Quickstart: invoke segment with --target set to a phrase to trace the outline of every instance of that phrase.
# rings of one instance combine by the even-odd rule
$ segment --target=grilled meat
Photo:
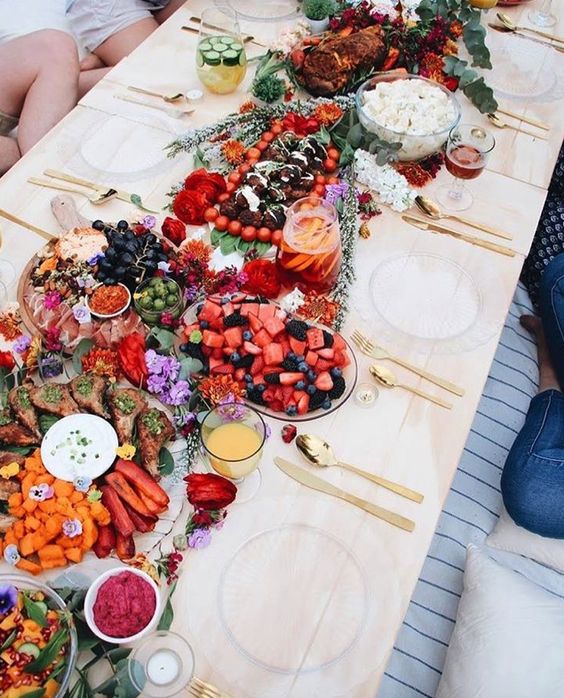
[[[17,480],[9,479],[0,479],[0,500],[6,501],[13,494],[20,491],[20,485]]]
[[[12,524],[16,522],[17,518],[7,514],[0,514],[0,533],[6,533]]]
[[[29,388],[28,386],[23,385],[18,387],[14,387],[8,394],[8,402],[18,421],[31,432],[37,436],[41,436],[39,425],[38,416],[30,399]]]
[[[104,402],[106,391],[108,387],[108,382],[106,378],[91,373],[87,373],[79,376],[72,379],[69,384],[70,390],[73,397],[80,409],[99,416],[109,420],[109,414],[105,407]]]
[[[108,392],[108,400],[112,421],[117,433],[120,444],[131,443],[136,418],[147,406],[146,400],[137,390],[129,388],[119,389]]]
[[[19,423],[14,421],[8,413],[5,411],[0,414],[0,442],[8,445],[19,446],[26,446],[39,445],[41,438]]]
[[[154,408],[142,411],[137,420],[137,425],[140,447],[142,466],[152,475],[158,477],[159,453],[163,445],[175,435],[175,430],[167,416],[163,411]]]
[[[21,468],[25,462],[25,457],[19,454],[8,451],[0,451],[0,468],[11,463],[16,462]]]
[[[78,405],[72,397],[69,390],[68,385],[55,383],[51,383],[38,387],[29,388],[29,394],[31,402],[38,410],[61,417],[63,417],[80,412]]]
[[[303,79],[306,87],[313,95],[332,96],[344,88],[356,72],[360,70],[377,69],[381,67],[387,55],[387,50],[384,42],[382,29],[378,26],[371,26],[345,37],[338,37],[324,41],[306,55],[303,66]]]

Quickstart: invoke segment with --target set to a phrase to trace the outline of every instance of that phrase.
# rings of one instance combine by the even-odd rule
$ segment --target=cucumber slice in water
[[[205,63],[212,66],[219,65],[221,61],[221,54],[214,50],[202,53],[202,57]]]
[[[23,644],[19,647],[18,652],[27,654],[36,658],[40,655],[40,648],[32,642],[28,642]]]
[[[226,45],[221,43],[219,43],[214,46],[214,50],[219,53],[222,53],[228,50],[231,48]]]
[[[224,64],[230,66],[234,66],[239,64],[239,58],[240,54],[232,49],[229,49],[224,52],[222,56]]]
[[[226,36],[222,37],[220,37],[219,40],[222,43],[229,46],[233,44],[235,40],[233,38]]]
[[[212,50],[212,44],[208,41],[203,41],[199,46],[199,50],[204,52],[207,51]]]
[[[237,51],[241,51],[243,48],[242,44],[239,43],[239,42],[235,42],[231,44],[231,49]]]

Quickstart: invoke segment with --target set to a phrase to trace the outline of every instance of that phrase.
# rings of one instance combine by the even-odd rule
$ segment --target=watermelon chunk
[[[223,333],[226,343],[231,347],[240,347],[243,343],[243,332],[241,326],[236,326],[225,329]]]
[[[311,367],[315,366],[317,362],[319,357],[317,353],[313,351],[309,350],[305,356],[305,360]]]
[[[258,317],[259,307],[258,303],[242,303],[240,312],[242,316],[246,316],[253,315]]]
[[[281,385],[285,386],[292,386],[296,384],[299,380],[304,380],[304,374],[301,372],[284,372],[280,374],[280,381]]]
[[[291,336],[289,338],[289,343],[292,351],[297,355],[305,355],[306,351],[307,345],[305,341],[301,341]]]
[[[260,355],[262,352],[262,348],[261,348],[250,342],[246,341],[245,341],[243,345],[244,350],[248,353],[254,355]]]
[[[202,341],[204,345],[216,348],[218,347],[222,347],[224,343],[224,337],[217,333],[213,332],[209,330],[203,330],[203,336]]]
[[[285,326],[283,322],[277,317],[273,316],[274,317],[267,318],[264,322],[264,327],[267,332],[274,338],[279,334],[285,330]]]
[[[263,328],[258,333],[254,335],[253,339],[253,343],[259,347],[263,348],[272,342],[272,338],[268,332]]]
[[[202,321],[212,322],[218,318],[222,316],[222,310],[221,306],[214,303],[207,299],[204,303],[203,307],[198,316],[198,320],[201,322]]]
[[[307,330],[307,344],[310,349],[315,350],[323,348],[325,343],[322,330],[318,328],[311,328]]]
[[[258,306],[258,317],[264,322],[270,318],[274,317],[276,309],[275,305],[268,303],[263,303]]]
[[[220,364],[210,371],[213,373],[216,374],[233,374],[235,369],[233,365],[231,364]]]
[[[250,369],[250,374],[254,376],[260,373],[263,369],[265,364],[263,359],[261,356],[257,356],[254,361],[253,364]]]
[[[263,323],[262,322],[259,318],[254,315],[248,315],[248,318],[251,331],[255,334],[259,332],[263,327]]]
[[[281,345],[276,343],[270,343],[264,347],[263,352],[264,361],[268,365],[273,366],[282,363],[284,357],[283,350]]]
[[[333,349],[336,351],[342,351],[346,349],[346,343],[342,336],[338,333],[334,333],[333,336]]]

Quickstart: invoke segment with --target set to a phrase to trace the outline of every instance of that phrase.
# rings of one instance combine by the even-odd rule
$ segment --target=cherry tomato
[[[235,172],[230,173],[228,177],[228,182],[233,183],[236,185],[240,184],[241,179],[241,175],[240,173],[235,171]]]
[[[244,241],[249,242],[254,241],[257,235],[257,231],[256,227],[252,226],[247,226],[242,229],[241,233],[241,237]]]
[[[254,147],[252,148],[251,148],[247,151],[246,156],[247,161],[254,159],[258,160],[261,156],[261,152],[258,148]]]
[[[208,207],[204,212],[204,217],[205,221],[210,222],[212,222],[216,220],[219,216],[219,211],[214,207]]]
[[[248,160],[248,163],[251,167],[255,165],[259,160],[258,158],[253,158]]]
[[[256,147],[259,151],[261,153],[265,151],[269,146],[269,143],[263,140],[261,140],[257,143]]]
[[[226,192],[223,192],[218,196],[217,200],[220,204],[226,201],[230,198],[230,194]]]
[[[329,176],[331,177],[327,177],[326,180],[327,184],[337,184],[341,181],[340,180],[338,177],[334,176]]]
[[[337,161],[331,158],[328,158],[324,160],[323,165],[326,172],[333,172],[337,169],[338,165]]]
[[[270,143],[274,138],[275,137],[273,132],[271,131],[267,131],[262,134],[261,139],[263,141]]]
[[[283,132],[283,128],[281,124],[280,123],[272,124],[271,131],[274,135],[275,136],[279,135]]]
[[[315,184],[320,184],[322,185],[326,183],[326,179],[324,175],[316,175],[314,179]]]
[[[274,246],[279,247],[282,240],[282,236],[283,232],[282,229],[278,229],[274,231],[273,230],[271,237],[271,241]]]
[[[316,194],[321,197],[325,194],[325,185],[323,184],[317,184],[313,187],[312,191]]]
[[[246,174],[250,169],[250,167],[251,167],[249,163],[242,163],[238,168],[238,172],[242,175]]]
[[[267,227],[262,227],[258,229],[257,234],[257,239],[261,242],[270,242],[272,234],[270,230],[271,229],[265,228]]]
[[[214,222],[215,228],[221,232],[226,231],[230,222],[228,217],[223,215],[219,215]]]
[[[234,236],[238,236],[241,234],[242,228],[242,224],[238,221],[236,220],[232,220],[228,225],[227,229],[230,235]]]
[[[327,153],[328,157],[338,162],[340,157],[340,155],[339,151],[335,148],[328,148]]]
[[[237,188],[237,186],[236,184],[232,182],[228,182],[226,186],[226,193],[230,194],[234,192]]]

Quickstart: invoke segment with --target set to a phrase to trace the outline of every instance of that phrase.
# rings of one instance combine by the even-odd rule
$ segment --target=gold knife
[[[521,121],[537,127],[543,130],[549,131],[551,127],[542,122],[524,115],[509,111],[509,110],[498,107],[496,111],[499,113],[512,117]]]
[[[517,252],[510,248],[499,245],[495,243],[461,233],[445,226],[440,225],[409,215],[403,215],[402,219],[411,225],[434,233],[443,233],[477,246],[482,247],[501,254],[511,257],[516,256]]]
[[[358,497],[343,490],[314,475],[308,471],[286,460],[276,456],[274,460],[276,464],[285,474],[309,488],[319,491],[344,500],[354,505],[378,518],[398,527],[411,532],[415,527],[415,523],[411,520]]]
[[[519,31],[513,31],[502,25],[488,23],[489,27],[499,32],[504,33],[510,33],[515,34],[530,41],[546,46],[550,47],[554,49],[559,52],[564,53],[564,48],[544,40],[537,39],[527,34],[523,33]]]

